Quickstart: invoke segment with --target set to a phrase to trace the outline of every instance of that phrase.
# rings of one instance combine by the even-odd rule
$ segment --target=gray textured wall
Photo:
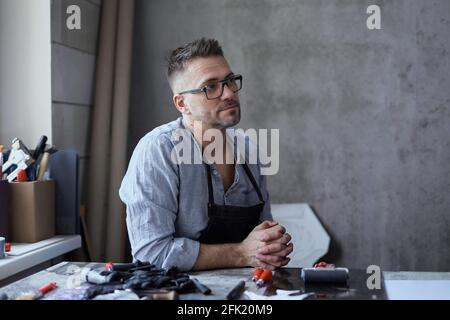
[[[379,1],[335,0],[321,1],[313,0],[293,1],[285,0],[167,1],[138,1],[136,7],[135,42],[131,104],[130,151],[134,148],[139,138],[154,127],[177,117],[165,78],[164,56],[169,49],[202,36],[217,38],[223,45],[226,55],[234,70],[244,75],[244,89],[241,93],[243,113],[242,127],[280,128],[280,172],[268,179],[272,202],[306,202],[312,206],[332,237],[332,249],[327,259],[352,267],[365,267],[374,263],[386,270],[427,270],[442,271],[450,269],[450,69],[450,1],[411,0]],[[382,30],[371,31],[366,28],[366,9],[369,4],[379,4],[382,10]]]
[[[52,72],[52,121],[53,143],[60,149],[76,151],[80,157],[80,188],[82,205],[84,204],[85,192],[85,176],[89,163],[89,145],[91,113],[93,106],[97,46],[100,20],[101,16],[101,0],[51,0]],[[81,30],[69,30],[66,26],[66,20],[69,16],[66,12],[68,5],[79,5],[81,12]]]

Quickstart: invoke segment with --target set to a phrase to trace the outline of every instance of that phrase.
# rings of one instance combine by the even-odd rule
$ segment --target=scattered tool
[[[97,284],[105,284],[110,283],[114,281],[118,278],[119,274],[117,272],[103,271],[100,272],[96,270],[88,269],[90,268],[85,268],[81,274],[82,280],[84,280],[88,282],[88,283]]]
[[[133,272],[139,270],[150,270],[154,268],[154,265],[151,264],[147,262],[142,262],[138,261],[134,263],[117,263],[109,262],[105,264],[105,271],[129,272]]]
[[[259,278],[256,283],[256,284],[258,287],[262,287],[264,285],[268,283],[273,280],[273,275],[271,270],[264,270]]]
[[[100,294],[106,294],[114,292],[116,290],[129,290],[138,293],[142,290],[164,289],[169,291],[174,290],[178,293],[191,293],[197,290],[194,284],[190,279],[188,274],[180,272],[175,266],[168,269],[161,269],[147,262],[136,261],[134,264],[110,264],[108,267],[114,270],[116,266],[121,266],[128,265],[130,269],[122,271],[111,271],[103,270],[100,272],[97,270],[87,270],[83,269],[81,276],[82,281],[87,280],[90,282],[100,283],[88,288],[83,295],[83,299],[91,299]]]
[[[28,292],[20,295],[15,299],[18,300],[36,300],[40,299],[46,295],[47,293],[57,288],[57,286],[56,282],[52,282],[39,288],[37,292]]]
[[[58,151],[53,145],[47,144],[46,144],[42,158],[40,162],[39,169],[37,177],[38,182],[39,181],[43,181],[45,172],[47,170],[49,162],[50,155]]]
[[[42,296],[51,291],[58,287],[57,286],[56,282],[52,282],[48,284],[38,289]]]
[[[242,280],[227,294],[226,299],[229,300],[234,300],[239,298],[243,292],[243,291],[245,287],[245,281]]]
[[[257,282],[264,271],[264,269],[258,268],[254,271],[252,279],[252,281]]]
[[[194,284],[197,289],[202,293],[205,295],[209,295],[211,293],[211,289],[206,286],[199,281],[198,279],[194,278],[191,279],[191,280]]]
[[[34,161],[30,153],[26,147],[18,138],[14,138],[12,142],[12,148],[7,161],[3,164],[2,168],[2,172],[5,172],[14,166],[16,166],[14,170],[8,174],[7,178],[10,183],[15,180],[20,169],[21,170],[26,170]]]
[[[124,281],[129,280],[135,273],[142,272],[138,275],[145,276],[145,272],[153,273],[160,273],[162,270],[155,270],[155,266],[147,262],[142,262],[138,261],[134,263],[115,263],[109,262],[105,264],[105,270],[98,270],[94,269],[84,268],[81,274],[81,279],[90,283],[100,285],[106,284],[110,284],[116,282],[121,283]]]
[[[325,262],[322,262],[315,264],[313,268],[303,268],[301,271],[301,277],[305,284],[310,283],[337,283],[346,284],[348,280],[349,274],[349,270],[346,268],[337,268],[334,264],[330,264]]]

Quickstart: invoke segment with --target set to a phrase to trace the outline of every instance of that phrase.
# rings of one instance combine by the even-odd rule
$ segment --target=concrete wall
[[[93,105],[95,82],[95,67],[101,7],[101,0],[52,0],[51,20],[52,26],[52,39],[51,43],[52,59],[52,127],[54,135],[54,143],[59,149],[76,150],[80,156],[80,178],[82,204],[84,200],[84,189],[85,175],[89,161],[89,144],[90,122]],[[66,26],[66,19],[70,16],[66,12],[68,5],[79,5],[81,13],[81,29],[69,30]]]
[[[52,141],[51,114],[51,86],[50,35],[50,0],[41,1],[15,0],[0,0],[0,144],[4,144],[7,149],[11,147],[11,142],[14,137],[20,138],[30,149],[34,149],[41,135],[45,135]]]
[[[241,94],[243,113],[242,127],[280,128],[280,172],[268,179],[272,202],[306,202],[312,206],[332,237],[332,250],[326,258],[342,265],[364,268],[374,263],[386,270],[421,270],[448,271],[450,267],[450,79],[450,2],[446,0],[327,1],[259,0],[227,1],[137,0],[136,7],[132,94],[131,100],[130,147],[131,151],[140,137],[157,125],[172,120],[178,115],[171,103],[170,91],[165,79],[164,55],[172,48],[202,36],[217,38],[223,45],[226,55],[234,70],[244,75],[244,88]],[[371,31],[366,28],[366,7],[371,4],[381,5],[382,30]]]

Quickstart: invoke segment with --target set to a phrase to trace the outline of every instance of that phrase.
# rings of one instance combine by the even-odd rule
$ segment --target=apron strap
[[[243,165],[245,171],[251,182],[257,193],[259,198],[262,203],[266,203],[265,202],[263,199],[262,194],[258,185],[256,182],[254,177],[246,162],[244,162]]]
[[[214,204],[214,200],[213,191],[212,181],[211,174],[210,165],[209,165],[205,163],[208,186],[209,197],[208,206],[209,207],[211,207],[212,204]]]

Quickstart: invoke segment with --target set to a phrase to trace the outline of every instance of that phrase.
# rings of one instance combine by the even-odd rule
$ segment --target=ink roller
[[[348,280],[348,276],[349,272],[348,268],[303,268],[301,271],[301,277],[305,284],[310,283],[335,283],[346,284]]]

